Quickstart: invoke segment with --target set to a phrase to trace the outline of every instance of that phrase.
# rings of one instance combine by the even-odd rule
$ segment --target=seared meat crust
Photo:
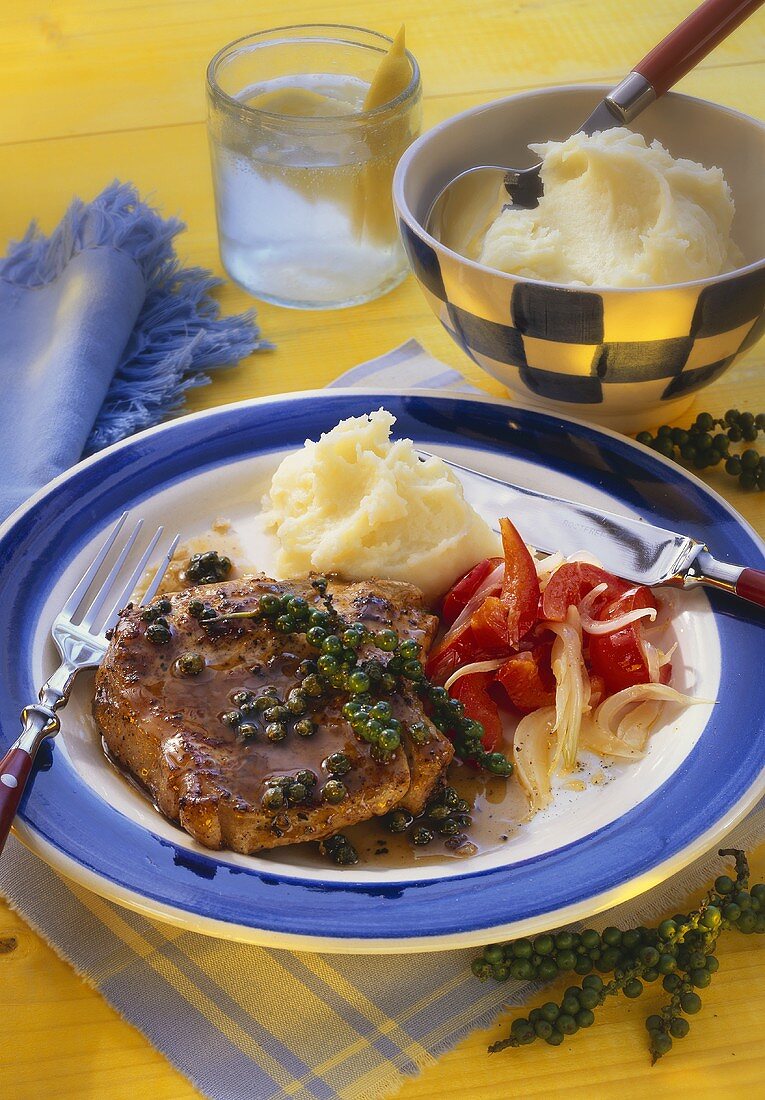
[[[162,812],[207,847],[249,853],[275,846],[325,838],[348,826],[386,812],[399,805],[418,813],[454,755],[451,743],[430,724],[414,691],[404,691],[391,699],[395,715],[405,723],[424,722],[431,733],[428,743],[415,745],[408,736],[390,763],[375,762],[368,745],[357,738],[341,713],[342,698],[326,697],[313,715],[317,731],[310,737],[299,737],[292,729],[284,741],[271,744],[261,731],[253,740],[243,741],[220,718],[235,707],[231,698],[238,690],[259,691],[273,684],[282,699],[299,681],[295,670],[302,659],[317,656],[301,636],[280,637],[261,619],[228,620],[209,630],[188,612],[189,601],[200,598],[222,617],[231,612],[255,609],[262,594],[288,592],[318,604],[318,596],[308,581],[276,582],[261,575],[170,594],[172,641],[159,647],[146,639],[147,626],[138,607],[123,612],[97,677],[93,712],[110,754],[148,790]],[[424,609],[420,591],[409,585],[383,581],[349,583],[333,580],[328,587],[337,610],[348,623],[362,621],[372,629],[394,628],[401,638],[418,639],[426,653],[437,628],[437,620]],[[275,812],[261,806],[266,778],[294,774],[305,769],[313,771],[319,780],[307,802]],[[342,778],[349,794],[339,805],[322,802],[318,794],[329,776],[323,762],[331,753],[342,751],[351,759],[354,768]],[[180,676],[174,665],[180,655],[190,652],[199,653],[207,662],[198,676]]]

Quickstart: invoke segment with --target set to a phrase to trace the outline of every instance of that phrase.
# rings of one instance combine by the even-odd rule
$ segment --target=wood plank
[[[299,0],[286,12],[278,0],[260,0],[255,10],[234,0],[178,0],[154,5],[141,2],[37,2],[7,6],[0,17],[0,67],[15,108],[0,114],[0,143],[96,132],[108,132],[198,121],[205,118],[204,75],[209,58],[226,42],[259,29],[310,21],[360,24],[393,33],[401,17],[386,0],[366,0],[361,9],[353,0],[336,0],[327,4]],[[688,0],[626,6],[601,0],[490,0],[467,9],[463,0],[444,0],[436,6],[414,2],[405,12],[410,46],[421,65],[426,93],[436,95],[483,91],[489,99],[522,88],[573,81],[618,79],[691,9]],[[758,14],[718,47],[705,66],[746,64],[765,55],[765,16]]]

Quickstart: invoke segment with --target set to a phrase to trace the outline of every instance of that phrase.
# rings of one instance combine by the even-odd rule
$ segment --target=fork
[[[107,650],[110,634],[117,621],[119,613],[129,600],[165,530],[161,525],[153,535],[145,551],[125,582],[121,584],[127,560],[143,526],[143,520],[139,519],[127,539],[120,540],[123,544],[116,560],[90,602],[86,604],[86,596],[112,549],[121,545],[118,541],[128,515],[125,511],[117,522],[53,623],[52,636],[62,661],[40,690],[37,701],[25,707],[21,713],[22,733],[0,761],[0,853],[3,848],[31,773],[35,757],[43,742],[59,733],[60,723],[56,711],[67,703],[74,679],[79,671],[99,666]],[[155,596],[181,537],[176,535],[159,564],[141,601],[142,606]],[[100,617],[103,624],[95,630]],[[81,609],[83,615],[75,622]]]

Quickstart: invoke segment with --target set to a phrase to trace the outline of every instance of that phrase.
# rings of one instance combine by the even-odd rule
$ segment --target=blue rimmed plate
[[[405,870],[381,867],[327,868],[306,846],[250,857],[207,851],[157,813],[105,760],[90,715],[91,678],[81,677],[63,719],[61,734],[22,803],[16,831],[29,847],[67,877],[133,909],[204,933],[277,946],[344,951],[410,951],[476,944],[537,931],[586,916],[648,889],[720,840],[765,792],[765,702],[760,691],[763,615],[733,605],[727,597],[696,592],[675,595],[672,630],[680,644],[674,683],[701,698],[718,700],[663,717],[643,761],[609,769],[604,781],[580,791],[561,790],[552,809],[511,833],[508,843],[464,861],[437,863],[425,856]],[[32,699],[56,660],[48,638],[50,623],[105,530],[125,508],[191,537],[225,516],[257,565],[269,568],[258,517],[261,497],[281,456],[345,418],[384,406],[397,416],[396,433],[464,464],[519,482],[674,527],[708,542],[717,558],[764,568],[764,545],[736,513],[702,483],[637,444],[587,425],[482,399],[424,393],[390,394],[332,390],[268,398],[202,412],[143,433],[86,461],[42,490],[0,529],[0,663],[5,687],[0,705],[0,736],[4,750],[17,734],[19,707]],[[491,520],[490,504],[475,501]]]

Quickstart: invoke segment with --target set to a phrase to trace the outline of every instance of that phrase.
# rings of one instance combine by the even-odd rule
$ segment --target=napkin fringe
[[[146,281],[146,298],[85,449],[86,455],[159,422],[182,404],[187,389],[209,383],[208,370],[231,365],[255,351],[274,346],[260,337],[254,311],[223,318],[211,292],[224,281],[199,268],[181,268],[172,244],[185,225],[175,217],[165,219],[139,197],[134,185],[114,181],[89,204],[75,198],[57,228],[47,237],[34,221],[20,241],[12,243],[5,258],[0,260],[0,278],[21,288],[41,287],[54,281],[78,252],[108,246],[132,257]]]

